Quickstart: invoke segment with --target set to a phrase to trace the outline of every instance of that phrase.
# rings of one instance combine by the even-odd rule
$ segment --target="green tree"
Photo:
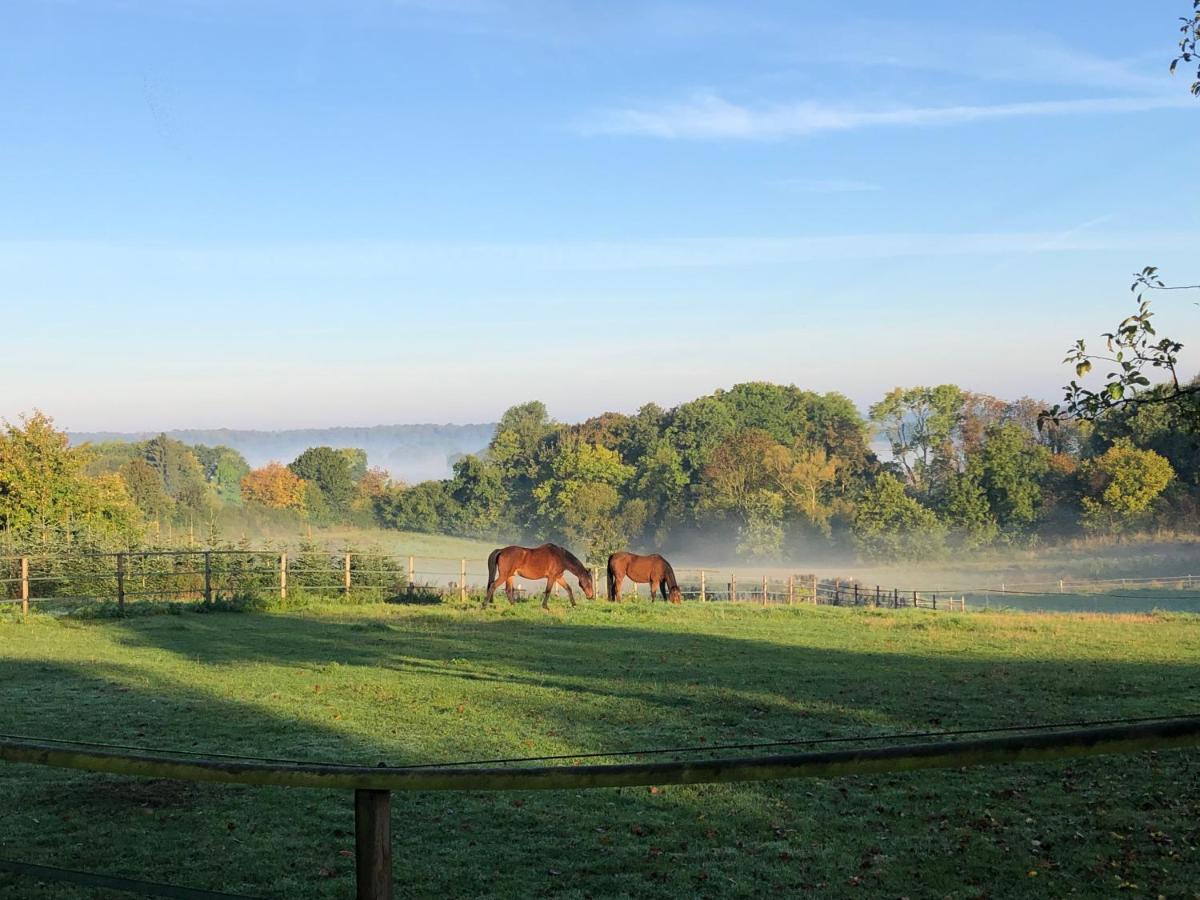
[[[1154,451],[1137,449],[1126,443],[1120,443],[1111,447],[1103,454],[1085,464],[1083,472],[1088,494],[1083,498],[1083,524],[1087,529],[1114,532],[1125,530],[1141,520],[1174,477],[1174,472],[1168,460]]]
[[[944,550],[945,530],[933,512],[908,495],[902,482],[891,474],[883,473],[863,492],[854,510],[852,531],[861,553],[869,559],[892,561],[919,560],[939,556]]]
[[[365,450],[358,448],[343,448],[337,451],[346,459],[351,479],[356,485],[368,474],[368,455]]]
[[[200,462],[192,448],[181,442],[161,434],[139,445],[143,460],[159,474],[163,489],[174,503],[177,521],[209,516],[213,506],[212,496]]]
[[[164,489],[159,472],[143,459],[137,458],[131,460],[121,467],[119,474],[125,485],[130,498],[149,520],[159,522],[170,521],[174,507],[174,502]]]
[[[40,412],[36,412],[16,425],[6,422],[0,438],[0,526],[11,539],[23,544],[53,545],[65,541],[85,541],[101,545],[126,546],[140,540],[142,520],[121,479],[114,474],[88,477],[89,452],[87,448],[71,448],[66,434],[55,429],[51,418]]]
[[[192,449],[200,464],[204,478],[213,489],[221,503],[237,505],[242,501],[240,487],[242,478],[252,470],[240,452],[223,445],[211,446],[196,444]]]
[[[472,455],[466,455],[456,461],[453,467],[453,476],[448,487],[450,495],[457,505],[458,513],[457,530],[463,534],[475,536],[490,536],[496,533],[504,520],[508,498],[499,467],[491,462]]]
[[[425,533],[445,533],[458,514],[456,505],[447,488],[448,482],[430,480],[408,487],[400,485],[391,486],[376,498],[376,517],[384,526],[401,530]]]
[[[356,482],[354,478],[351,459],[345,452],[326,446],[305,449],[288,467],[296,476],[311,484],[320,491],[321,497],[331,516],[338,517],[344,515],[355,496]],[[319,504],[314,503],[309,506],[319,508]]]
[[[712,451],[723,443],[736,429],[734,417],[728,406],[713,397],[704,397],[678,406],[667,415],[666,437],[676,451],[689,481],[698,481]]]
[[[634,468],[624,464],[616,451],[566,435],[558,444],[549,465],[547,476],[534,489],[539,524],[544,531],[561,536],[571,542],[584,545],[588,556],[593,563],[628,539],[634,529],[642,526],[645,512],[643,504],[636,504],[624,511],[622,489],[634,476]]]
[[[962,390],[954,385],[945,384],[934,387],[895,388],[869,409],[870,419],[890,445],[893,458],[902,470],[908,483],[920,494],[929,496],[958,469],[953,439],[960,426],[965,396]]]
[[[949,480],[941,506],[942,518],[951,531],[953,537],[967,549],[976,549],[993,544],[999,533],[999,525],[992,511],[987,494],[982,482],[978,460],[974,458],[964,471],[956,474]]]
[[[993,514],[1001,529],[1012,535],[1025,534],[1038,522],[1042,497],[1042,480],[1049,470],[1050,451],[1036,442],[1026,430],[1010,421],[987,428],[985,445],[979,455],[979,479]]]

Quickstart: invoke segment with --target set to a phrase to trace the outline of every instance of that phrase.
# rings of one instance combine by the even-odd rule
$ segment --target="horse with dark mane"
[[[628,578],[636,584],[646,583],[650,585],[651,603],[656,599],[656,588],[660,591],[664,598],[675,604],[681,603],[681,594],[673,569],[663,556],[656,554],[644,556],[626,552],[617,552],[609,557],[607,568],[609,600],[619,601],[623,579]]]
[[[488,582],[485,603],[491,605],[496,588],[503,582],[508,600],[512,604],[514,595],[514,578],[519,577],[535,580],[546,579],[546,588],[542,606],[547,610],[551,591],[556,583],[565,587],[572,606],[577,605],[572,589],[562,576],[568,571],[576,577],[586,597],[591,600],[594,596],[594,589],[591,575],[587,567],[565,548],[551,543],[547,543],[535,548],[510,546],[494,550],[488,558]]]

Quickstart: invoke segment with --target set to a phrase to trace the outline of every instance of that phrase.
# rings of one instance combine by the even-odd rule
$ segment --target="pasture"
[[[1200,619],[1189,615],[1079,616],[794,607],[609,605],[601,600],[547,615],[532,603],[486,611],[451,604],[334,606],[255,614],[189,612],[115,620],[38,617],[0,622],[0,732],[312,761],[403,763],[556,754],[1186,713],[1200,711]],[[1191,896],[1200,880],[1200,751],[1176,751],[1045,764],[791,782],[593,791],[393,795],[394,858],[400,896],[751,896],[812,890],[823,896],[1007,897],[1085,895]],[[0,764],[0,857],[264,896],[346,897],[353,876],[351,803],[345,793],[144,781]],[[0,874],[0,897],[91,897],[92,893]]]

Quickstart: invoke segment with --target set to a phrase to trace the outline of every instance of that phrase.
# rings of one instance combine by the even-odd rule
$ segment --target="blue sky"
[[[1153,263],[1178,282],[1200,277],[1200,229],[1193,192],[1200,105],[1167,70],[1184,0],[1130,2],[590,3],[507,0],[272,2],[209,0],[16,0],[0,11],[0,297],[6,339],[0,359],[0,416],[42,407],[67,428],[278,427],[418,421],[487,421],[522,399],[540,398],[567,421],[652,400],[669,405],[741,380],[768,379],[846,393],[864,407],[894,385],[947,381],[1005,396],[1058,397],[1064,351],[1074,338],[1106,330],[1128,310],[1130,272]],[[1180,294],[1157,300],[1162,328],[1200,355],[1200,311]]]

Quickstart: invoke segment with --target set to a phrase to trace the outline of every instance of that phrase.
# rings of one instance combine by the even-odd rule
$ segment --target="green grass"
[[[547,615],[531,604],[489,611],[441,606],[320,607],[286,614],[190,613],[110,621],[34,618],[0,623],[0,706],[3,732],[274,757],[373,764],[558,753],[1176,713],[1200,710],[1200,619],[1183,615],[1104,617],[685,605],[681,608],[595,603]],[[1193,896],[1200,879],[1200,752],[1174,751],[1050,764],[760,784],[538,793],[396,794],[392,803],[395,865],[400,896],[755,896],[813,891],[822,896],[1009,897],[1083,895]],[[267,896],[342,898],[352,890],[352,808],[347,793],[167,783],[0,764],[0,857]],[[0,874],[0,898],[98,896]]]

